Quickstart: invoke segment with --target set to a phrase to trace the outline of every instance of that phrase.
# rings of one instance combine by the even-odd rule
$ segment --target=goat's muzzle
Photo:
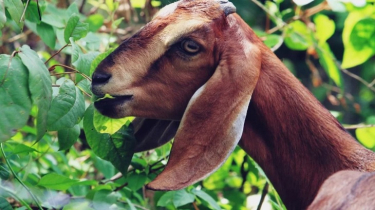
[[[94,95],[98,96],[99,98],[104,96],[105,93],[102,92],[101,87],[109,82],[109,81],[112,76],[111,74],[104,73],[96,71],[95,71],[93,75],[92,76],[92,80],[91,89]]]
[[[95,102],[94,103],[95,108],[102,114],[106,116],[114,118],[118,118],[116,111],[116,107],[120,106],[128,101],[130,101],[131,100],[133,96],[131,95],[126,95],[122,96],[112,96],[111,98],[107,98],[99,100]]]
[[[100,85],[107,83],[111,77],[111,75],[109,74],[104,73],[100,72],[97,72],[97,71],[93,74],[92,79],[92,84],[93,86]]]

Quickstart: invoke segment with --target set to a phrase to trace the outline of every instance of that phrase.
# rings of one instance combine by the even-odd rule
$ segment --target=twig
[[[359,125],[351,125],[345,126],[343,127],[347,130],[350,130],[362,128],[368,128],[375,127],[375,124],[367,125],[361,124],[357,124]]]
[[[193,204],[194,210],[199,210],[199,209],[195,201],[191,204]]]
[[[66,65],[60,64],[56,64],[54,65],[49,68],[49,70],[50,72],[54,70],[56,66],[60,66],[71,70],[75,72],[76,73],[80,74],[82,76],[86,79],[90,81],[90,82],[92,81],[90,77],[77,70],[72,67]]]
[[[58,54],[65,48],[68,46],[70,46],[70,44],[67,44],[65,45],[55,53],[48,59],[45,61],[45,64],[47,64],[52,58]]]
[[[284,38],[285,37],[281,36],[277,44],[272,47],[271,50],[273,52],[274,52],[280,48],[284,42]]]
[[[279,18],[273,15],[263,4],[256,0],[250,0],[263,10],[270,16],[274,18],[275,20],[278,19],[279,19]]]
[[[32,32],[29,28],[28,30],[20,34],[18,34],[11,38],[6,41],[7,43],[11,43],[17,41],[17,40],[26,36],[32,33]]]
[[[303,17],[311,17],[311,16],[324,10],[328,10],[331,9],[328,3],[326,2],[328,1],[324,1],[320,4],[318,4],[318,5],[308,9],[303,12]]]
[[[368,87],[371,87],[375,85],[375,79],[370,83],[369,82]]]
[[[38,199],[35,196],[30,190],[22,181],[16,174],[12,168],[5,154],[3,147],[3,143],[0,143],[0,147],[3,157],[4,158],[7,165],[9,169],[13,175],[16,180],[23,186],[30,195],[40,210],[44,210],[43,209],[39,203]]]
[[[92,96],[84,90],[82,89],[84,88],[82,88],[77,85],[78,88],[86,95],[91,98]]]
[[[115,192],[120,190],[127,186],[128,184],[128,182],[125,183],[120,186],[115,188],[114,190]]]
[[[140,209],[145,210],[150,210],[144,207],[133,203],[133,207],[134,206]]]
[[[277,23],[279,23],[283,26],[287,25],[286,24],[282,19],[274,15],[261,3],[257,0],[250,0],[264,11],[271,17],[275,20],[277,20]],[[279,25],[279,24],[276,24],[278,25]]]
[[[354,79],[360,82],[366,86],[371,90],[374,92],[375,92],[375,88],[372,86],[370,85],[374,82],[372,80],[371,84],[366,81],[362,78],[357,75],[352,73],[346,69],[345,69],[341,67],[341,63],[333,56],[329,53],[328,53],[323,49],[317,45],[315,46],[321,50],[321,51],[325,53],[334,61],[336,65],[340,70],[341,71]]]
[[[269,184],[267,181],[266,184],[265,184],[263,189],[262,192],[261,198],[258,205],[257,210],[261,210],[262,205],[265,199],[265,195],[266,196],[268,192]]]
[[[371,83],[369,83],[362,78],[357,75],[352,73],[346,69],[340,67],[340,65],[338,65],[340,70],[346,74],[354,79],[355,79],[360,82],[367,86],[369,89],[375,92],[375,88],[374,87],[369,84]],[[335,62],[337,62],[339,61],[336,61],[334,58]]]
[[[83,13],[83,9],[86,2],[86,0],[83,0],[81,5],[79,9],[79,12],[82,13]]]
[[[26,11],[29,4],[30,0],[27,0],[27,2],[22,14],[20,19],[19,22],[21,23],[24,18],[25,14]]]

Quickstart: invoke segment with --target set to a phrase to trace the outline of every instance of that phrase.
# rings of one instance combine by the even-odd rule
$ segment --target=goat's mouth
[[[111,117],[116,117],[114,112],[116,111],[113,109],[117,106],[121,105],[127,101],[130,101],[133,97],[133,95],[125,95],[121,96],[110,96],[108,97],[104,96],[101,98],[95,101],[94,104],[95,108],[102,114]]]

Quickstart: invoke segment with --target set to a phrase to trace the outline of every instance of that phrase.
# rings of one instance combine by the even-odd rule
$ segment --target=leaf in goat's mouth
[[[105,94],[103,97],[99,98],[95,98],[94,102],[95,100],[95,102],[105,99],[115,99],[115,97],[110,95],[111,94]]]

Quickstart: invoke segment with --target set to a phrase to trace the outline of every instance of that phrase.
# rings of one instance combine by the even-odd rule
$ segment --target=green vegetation
[[[275,209],[285,208],[272,186],[268,187],[266,176],[254,161],[238,148],[216,172],[201,182],[182,190],[167,192],[153,192],[145,190],[144,185],[161,172],[167,161],[171,144],[167,144],[155,150],[133,154],[136,142],[131,124],[132,117],[116,120],[101,116],[92,106],[92,101],[101,100],[93,97],[90,90],[91,76],[97,65],[124,39],[129,37],[148,21],[156,10],[170,1],[123,0],[119,2],[111,0],[48,0],[31,1],[27,0],[0,0],[0,182],[0,209],[132,209],[246,209],[246,204],[257,207],[263,190],[266,197],[263,206],[268,205]],[[337,0],[295,1],[298,5],[291,1],[277,0],[260,2],[255,0],[233,0],[238,12],[244,19],[289,68],[363,145],[370,149],[375,150],[375,80],[375,0],[359,0],[343,1]]]

